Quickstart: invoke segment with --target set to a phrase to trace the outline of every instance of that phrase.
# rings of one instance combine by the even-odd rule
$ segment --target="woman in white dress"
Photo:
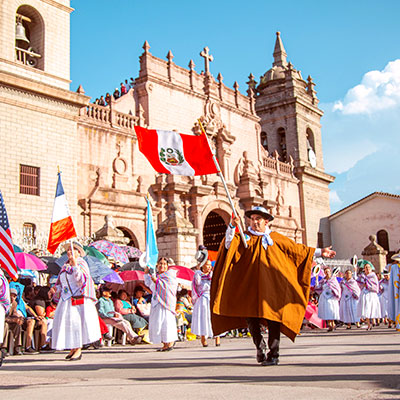
[[[169,351],[173,349],[174,344],[178,339],[177,332],[176,315],[175,311],[176,307],[176,298],[178,283],[176,276],[177,271],[172,269],[168,269],[168,262],[165,257],[161,257],[156,265],[157,271],[156,276],[150,274],[150,269],[146,266],[144,280],[146,285],[152,292],[151,309],[149,319],[149,338],[151,342],[156,344],[163,343],[163,347],[157,351]]]
[[[208,347],[207,338],[212,338],[213,336],[211,322],[210,299],[210,291],[212,275],[212,268],[211,261],[207,260],[200,269],[196,271],[192,283],[192,301],[194,304],[192,316],[191,332],[196,335],[201,336],[201,342],[204,347]],[[220,338],[216,336],[216,346],[220,346]]]
[[[380,281],[379,284],[379,291],[378,295],[380,303],[381,309],[381,318],[382,318],[385,325],[389,323],[389,328],[391,328],[391,321],[388,322],[388,313],[389,295],[388,297],[389,291],[388,292],[389,286],[389,271],[385,269],[382,273],[383,277]]]
[[[10,298],[10,294],[8,281],[5,276],[3,272],[0,267],[0,345],[2,344],[4,335],[5,320],[5,316],[10,307],[11,303]],[[0,366],[2,365],[3,359],[3,353],[4,352],[0,351]]]
[[[341,296],[341,289],[336,277],[332,277],[332,272],[330,268],[325,268],[324,272],[326,277],[320,281],[315,289],[316,291],[320,293],[318,308],[318,317],[326,321],[328,326],[328,332],[334,330],[336,326],[334,321],[340,319],[339,308],[339,300]]]
[[[347,329],[351,329],[351,324],[354,323],[359,327],[359,318],[357,312],[357,305],[359,300],[360,294],[360,289],[356,281],[352,276],[352,271],[348,270],[345,272],[345,276],[341,283],[342,291],[339,307],[340,319],[343,323],[347,324]]]
[[[366,319],[368,326],[367,330],[372,330],[372,327],[376,319],[381,317],[381,313],[380,304],[378,296],[379,287],[379,283],[378,279],[376,275],[372,270],[371,264],[367,263],[364,266],[364,273],[360,274],[358,280],[357,280],[361,288],[361,293],[360,300],[358,304],[358,314],[361,319]]]
[[[95,342],[101,338],[98,313],[95,306],[96,298],[94,284],[86,261],[82,257],[86,254],[80,243],[74,242],[68,243],[63,247],[67,251],[68,261],[62,268],[59,274],[56,285],[57,289],[58,304],[54,315],[52,339],[52,347],[57,350],[69,349],[70,351],[66,359],[72,361],[80,360],[82,356],[81,351],[83,345]]]

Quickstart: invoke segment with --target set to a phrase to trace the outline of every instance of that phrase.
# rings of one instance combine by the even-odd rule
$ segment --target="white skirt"
[[[212,327],[211,323],[210,302],[208,298],[204,296],[197,299],[194,305],[193,309],[191,327],[191,333],[201,336],[205,336],[211,338],[213,337]]]
[[[318,316],[320,319],[327,320],[340,320],[339,307],[339,303],[338,299],[334,297],[330,298],[324,297],[326,296],[321,295],[319,300],[318,307]]]
[[[381,318],[381,311],[379,299],[377,293],[368,291],[363,289],[361,293],[360,300],[358,304],[358,316],[361,318]]]
[[[0,305],[0,344],[4,343],[3,342],[4,333],[5,321],[5,311],[4,307]]]
[[[349,298],[342,297],[342,298],[339,305],[340,321],[341,321],[345,323],[355,323],[359,322],[359,318],[358,316],[357,309],[358,299],[353,298],[355,297],[350,296]]]
[[[166,343],[174,342],[178,340],[176,318],[175,314],[163,307],[159,303],[154,306],[152,305],[149,318],[149,339],[153,344]]]
[[[71,298],[67,300],[60,299],[56,309],[53,323],[52,334],[52,348],[58,350],[81,348],[83,345],[93,343],[101,338],[98,314],[95,305],[94,301],[89,298],[85,298],[83,305],[72,306]]]
[[[388,297],[387,297],[383,294],[379,297],[381,312],[381,318],[385,318],[388,317]]]

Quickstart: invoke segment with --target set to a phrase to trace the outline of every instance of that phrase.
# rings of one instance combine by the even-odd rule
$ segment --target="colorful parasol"
[[[120,262],[123,264],[130,262],[125,252],[121,247],[116,244],[106,240],[100,240],[89,244],[90,247],[94,247],[95,248],[108,257],[114,258],[115,260]]]
[[[132,246],[120,246],[125,252],[128,257],[131,258],[140,258],[143,252],[137,248]]]

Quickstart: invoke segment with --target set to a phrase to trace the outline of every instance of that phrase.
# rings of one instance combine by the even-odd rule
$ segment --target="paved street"
[[[341,328],[333,333],[306,331],[293,343],[282,337],[281,356],[281,365],[272,367],[261,367],[255,361],[255,352],[250,338],[240,338],[222,339],[222,347],[216,348],[213,344],[206,348],[199,347],[199,341],[178,343],[173,351],[166,353],[155,352],[156,346],[143,345],[106,348],[86,351],[81,361],[69,362],[64,360],[66,353],[44,354],[8,357],[0,370],[0,399],[97,399],[216,399],[288,399],[293,400],[308,399],[400,399],[400,334],[386,328],[377,328],[371,332],[361,329],[348,331]]]

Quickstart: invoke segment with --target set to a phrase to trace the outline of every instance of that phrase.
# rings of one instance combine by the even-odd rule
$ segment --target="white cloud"
[[[331,207],[336,207],[334,208],[340,207],[343,203],[339,196],[335,190],[331,190],[329,193],[329,196]]]
[[[339,111],[344,114],[348,115],[361,114],[370,114],[400,106],[400,59],[388,63],[383,71],[371,71],[365,74],[360,84],[349,90],[343,99],[336,102],[333,107],[333,111]]]

